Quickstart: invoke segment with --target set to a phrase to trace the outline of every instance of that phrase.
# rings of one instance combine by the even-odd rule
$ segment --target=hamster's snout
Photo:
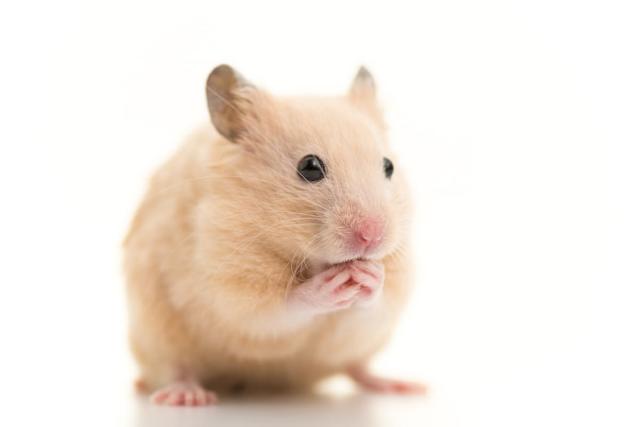
[[[395,236],[394,224],[390,219],[388,214],[381,203],[372,203],[368,206],[364,206],[360,203],[355,201],[349,201],[335,206],[329,215],[326,229],[327,234],[323,235],[322,244],[312,249],[321,256],[315,254],[311,256],[320,258],[322,262],[330,264],[337,264],[361,258],[366,259],[380,259],[387,254],[389,250],[393,248]]]
[[[384,233],[384,221],[378,217],[364,217],[357,222],[352,229],[351,238],[351,242],[353,249],[360,253],[366,254],[374,250],[379,246],[383,239]]]

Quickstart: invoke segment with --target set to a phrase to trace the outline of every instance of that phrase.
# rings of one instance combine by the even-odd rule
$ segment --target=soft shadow
[[[142,427],[188,426],[246,426],[310,427],[321,426],[379,427],[385,424],[379,411],[375,410],[381,400],[390,398],[356,393],[344,396],[336,396],[317,394],[286,396],[249,396],[226,398],[216,406],[201,408],[180,408],[162,407],[150,404],[145,398],[139,397],[135,403],[135,426]]]

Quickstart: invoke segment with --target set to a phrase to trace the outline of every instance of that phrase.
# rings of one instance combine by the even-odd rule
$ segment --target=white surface
[[[331,396],[267,397],[250,399],[246,398],[228,401],[223,405],[202,409],[192,408],[181,410],[155,406],[142,399],[135,402],[133,416],[134,424],[143,427],[160,427],[182,425],[196,426],[219,425],[224,426],[229,425],[265,427],[294,427],[303,426],[307,427],[334,426],[373,427],[394,425],[427,425],[442,421],[431,407],[418,398],[402,398],[355,394],[346,396]]]
[[[168,425],[565,426],[639,426],[640,378],[640,275],[639,78],[639,15],[636,1],[442,1],[422,2],[198,2],[169,6],[155,2],[14,2],[0,5],[1,78],[0,83],[0,220],[1,298],[0,425]],[[208,411],[153,408],[133,397],[130,386],[135,373],[126,348],[125,309],[119,265],[119,244],[148,175],[194,125],[207,120],[202,83],[210,68],[224,61],[232,64],[249,78],[277,93],[334,93],[344,90],[360,62],[367,64],[378,80],[396,147],[412,177],[417,205],[416,240],[418,289],[392,345],[376,363],[381,372],[424,379],[431,385],[432,395],[425,400],[343,395],[325,398],[230,401]]]

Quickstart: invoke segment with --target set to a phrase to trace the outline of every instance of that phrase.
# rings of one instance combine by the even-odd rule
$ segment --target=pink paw
[[[151,402],[161,405],[176,406],[204,406],[213,404],[217,402],[217,397],[215,393],[205,389],[197,383],[192,381],[183,381],[170,384],[153,393],[150,398]]]
[[[350,265],[354,282],[360,286],[360,290],[355,306],[362,307],[368,307],[374,304],[378,299],[381,294],[385,277],[384,270],[384,266],[381,262],[369,260],[354,260]]]
[[[359,286],[354,283],[352,279],[352,273],[348,264],[341,264],[327,269],[315,275],[294,289],[289,298],[289,302],[293,309],[306,311],[315,314],[327,313],[350,307],[354,302],[360,290]]]
[[[411,395],[422,395],[426,394],[427,389],[425,385],[420,383],[408,381],[385,378],[376,376],[370,373],[365,369],[357,367],[349,370],[348,372],[352,379],[365,390],[380,393]]]
[[[374,261],[357,260],[331,267],[317,274],[294,289],[289,298],[289,303],[293,308],[315,314],[327,313],[348,308],[352,306],[367,306],[374,302],[380,294],[384,280],[384,264]]]

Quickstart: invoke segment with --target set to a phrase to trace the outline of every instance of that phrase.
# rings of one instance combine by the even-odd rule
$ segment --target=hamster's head
[[[237,151],[232,165],[226,165],[235,171],[235,185],[241,184],[230,197],[237,197],[236,211],[256,227],[256,240],[266,248],[272,248],[290,258],[308,260],[315,263],[335,264],[355,259],[381,259],[393,253],[401,252],[407,239],[410,211],[408,191],[399,162],[390,149],[381,112],[377,105],[375,85],[372,77],[366,69],[360,68],[347,95],[335,97],[277,98],[253,86],[230,67],[224,65],[212,70],[207,83],[208,104],[212,122],[218,131]]]

